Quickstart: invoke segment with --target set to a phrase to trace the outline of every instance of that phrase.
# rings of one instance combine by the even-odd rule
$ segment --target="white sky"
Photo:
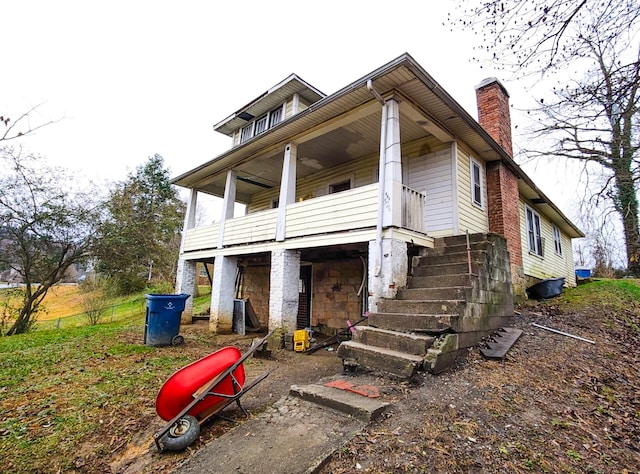
[[[155,152],[163,156],[174,177],[220,154],[230,146],[230,138],[212,131],[215,124],[293,72],[328,95],[407,51],[473,116],[477,117],[474,86],[488,76],[499,76],[511,94],[511,105],[522,108],[527,98],[517,83],[509,83],[500,74],[472,63],[474,36],[443,26],[448,12],[453,10],[455,2],[397,0],[391,4],[369,1],[325,0],[321,2],[245,0],[241,2],[199,1],[38,1],[5,1],[0,12],[0,29],[3,39],[0,79],[0,112],[14,116],[41,102],[46,102],[39,110],[44,119],[66,117],[59,123],[46,127],[24,142],[30,150],[43,155],[50,161],[97,182],[120,180]],[[540,174],[527,167],[534,180],[567,214],[570,206],[561,171]],[[513,125],[519,125],[516,116],[512,116]]]

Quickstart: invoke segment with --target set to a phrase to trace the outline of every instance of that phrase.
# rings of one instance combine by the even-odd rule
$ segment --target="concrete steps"
[[[353,340],[344,342],[337,349],[345,367],[358,367],[384,371],[402,377],[410,378],[418,370],[427,370],[432,373],[438,373],[452,366],[459,351],[474,344],[496,327],[503,326],[513,308],[511,289],[509,257],[504,239],[494,234],[468,235],[471,251],[467,251],[467,235],[436,239],[435,248],[423,250],[420,256],[412,258],[412,269],[405,288],[399,289],[395,299],[377,301],[377,311],[369,314],[367,326],[355,328]],[[469,273],[469,254],[471,258],[471,273]]]
[[[353,341],[344,341],[338,348],[337,355],[342,358],[345,366],[374,368],[404,378],[411,378],[423,365],[424,357],[384,348],[377,347]]]

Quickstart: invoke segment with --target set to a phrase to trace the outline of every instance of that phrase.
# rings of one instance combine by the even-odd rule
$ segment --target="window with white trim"
[[[527,206],[525,208],[529,252],[542,257],[543,255],[543,240],[541,234],[541,222],[540,217],[534,210]]]
[[[268,113],[256,119],[242,128],[240,138],[240,143],[244,143],[251,138],[264,132],[268,129],[276,125],[282,121],[284,106],[284,104],[272,110]]]
[[[269,114],[269,128],[270,128],[282,121],[283,110],[282,106],[272,110]]]
[[[241,133],[240,139],[240,143],[243,143],[253,136],[253,127],[254,125],[255,124],[251,123],[242,128]]]
[[[479,162],[470,157],[471,186],[471,190],[472,202],[479,207],[483,207],[483,193],[482,168]]]
[[[259,134],[263,132],[267,129],[267,115],[265,115],[255,121],[254,132],[254,136]]]
[[[562,256],[562,249],[561,234],[559,228],[554,225],[552,227],[552,232],[554,243],[554,249],[556,254],[560,256]]]

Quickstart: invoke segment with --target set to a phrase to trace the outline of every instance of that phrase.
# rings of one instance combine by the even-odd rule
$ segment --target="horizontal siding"
[[[482,209],[472,203],[470,164],[469,154],[464,151],[459,146],[458,151],[458,169],[457,173],[458,179],[457,187],[458,193],[458,208],[459,228],[462,233],[466,232],[475,233],[488,232],[488,218],[486,208],[487,199],[486,190],[486,169],[483,163],[479,159],[478,161],[482,166],[483,196],[484,208]]]
[[[378,186],[375,184],[310,200],[292,204],[287,207],[286,222],[286,238],[292,238],[320,233],[339,232],[345,230],[371,227],[376,225],[378,193]]]
[[[250,242],[258,242],[262,241],[273,240],[275,236],[277,217],[277,210],[269,210],[232,219],[225,222],[223,245],[235,245]]]
[[[296,201],[306,200],[323,196],[328,194],[328,185],[344,178],[353,178],[355,181],[354,187],[358,187],[368,185],[373,183],[378,165],[378,159],[377,154],[369,157],[354,161],[325,170],[320,171],[303,179],[298,179],[296,185]],[[259,192],[251,196],[251,201],[248,207],[248,213],[256,212],[271,208],[272,201],[279,198],[279,186],[272,189]]]
[[[520,223],[522,240],[523,260],[523,267],[525,275],[540,279],[564,277],[567,284],[571,286],[575,285],[575,276],[571,238],[561,231],[561,235],[562,255],[556,254],[553,240],[552,225],[550,219],[543,214],[531,204],[521,200],[520,205]],[[541,224],[541,235],[543,239],[543,258],[529,251],[528,233],[525,210],[525,205],[529,205],[540,216]]]
[[[451,153],[448,147],[425,155],[407,158],[407,182],[409,187],[423,193],[426,197],[425,202],[425,232],[431,235],[435,232],[444,235],[453,233],[453,194]]]
[[[184,250],[185,252],[213,248],[217,246],[219,230],[219,224],[213,224],[204,226],[200,226],[186,231]]]

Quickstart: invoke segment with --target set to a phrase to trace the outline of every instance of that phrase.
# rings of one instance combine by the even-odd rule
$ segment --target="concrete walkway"
[[[360,395],[318,385],[310,385],[301,387],[293,386],[289,395],[282,398],[264,412],[211,442],[177,468],[175,473],[186,474],[244,474],[267,473],[300,474],[316,472],[333,452],[343,446],[364,428],[369,421],[382,414],[389,404]]]

